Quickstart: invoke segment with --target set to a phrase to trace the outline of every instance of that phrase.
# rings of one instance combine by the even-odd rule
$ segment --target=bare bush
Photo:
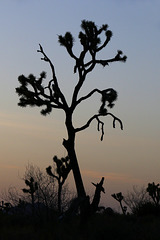
[[[6,190],[3,190],[1,193],[1,198],[2,202],[6,202],[11,204],[11,206],[15,206],[18,205],[19,201],[19,199],[23,199],[23,201],[25,197],[24,197],[23,193],[20,193],[22,192],[15,187],[11,186]]]
[[[139,187],[136,185],[134,185],[132,189],[132,191],[128,191],[126,195],[125,195],[123,200],[125,203],[130,209],[132,213],[135,213],[136,211],[136,209],[138,209],[140,205],[144,204],[148,202],[150,202],[151,199],[147,192],[146,188],[145,186]]]
[[[34,179],[36,183],[37,181],[38,186],[38,190],[35,193],[35,201],[38,202],[42,203],[48,208],[49,208],[53,209],[57,211],[58,209],[58,185],[56,180],[47,174],[47,172],[42,170],[38,167],[32,164],[28,164],[26,167],[26,171],[25,171],[23,180],[30,179],[32,176]],[[68,206],[69,203],[72,198],[73,195],[69,189],[68,185],[66,183],[63,187],[61,195],[62,205],[61,204],[62,212],[65,211]]]

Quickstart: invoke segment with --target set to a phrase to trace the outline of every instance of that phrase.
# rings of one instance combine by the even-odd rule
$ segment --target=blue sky
[[[141,0],[137,1],[125,0],[78,1],[28,0],[1,0],[0,7],[1,36],[0,41],[0,77],[1,81],[0,96],[0,144],[1,148],[0,161],[0,189],[11,185],[21,184],[18,174],[23,175],[24,169],[28,162],[34,163],[43,168],[51,164],[53,155],[64,156],[66,152],[61,145],[65,133],[63,113],[55,111],[48,117],[41,116],[37,108],[31,108],[22,109],[17,106],[18,98],[15,93],[15,89],[18,85],[17,77],[22,74],[27,75],[34,73],[37,77],[41,71],[45,70],[49,80],[50,70],[46,63],[40,60],[40,55],[37,51],[39,42],[43,45],[44,49],[55,65],[57,77],[61,86],[69,101],[74,86],[77,80],[73,72],[74,63],[67,54],[64,48],[59,46],[57,35],[70,31],[76,40],[74,49],[77,54],[81,49],[77,37],[80,30],[81,19],[93,20],[99,26],[106,22],[113,33],[112,40],[100,55],[101,58],[113,57],[117,49],[121,49],[128,58],[126,63],[114,63],[105,68],[97,67],[94,72],[89,75],[82,91],[82,95],[96,87],[101,89],[112,87],[118,92],[118,100],[112,111],[115,115],[121,118],[124,124],[124,131],[120,130],[118,124],[116,129],[113,129],[111,119],[104,119],[105,125],[105,134],[104,141],[100,143],[100,136],[96,129],[96,122],[91,127],[77,136],[77,151],[82,172],[86,187],[90,189],[91,181],[99,181],[100,176],[106,176],[105,188],[111,193],[118,191],[125,191],[135,185],[142,185],[154,181],[159,182],[160,160],[160,114],[159,110],[160,94],[160,63],[159,59],[160,51],[159,45],[160,39],[160,17],[159,13],[160,5],[159,0]],[[76,127],[84,122],[99,108],[99,100],[96,96],[79,108],[74,117]]]

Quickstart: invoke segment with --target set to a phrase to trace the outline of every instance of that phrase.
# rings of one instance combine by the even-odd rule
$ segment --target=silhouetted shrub
[[[109,216],[113,216],[115,213],[113,209],[109,207],[108,207],[104,210],[104,214]]]
[[[141,187],[134,185],[132,190],[127,192],[127,194],[125,194],[123,201],[124,201],[127,206],[128,206],[131,211],[131,213],[135,213],[139,207],[140,206],[146,203],[147,202],[151,202],[151,198],[148,193],[145,186],[139,186]]]
[[[160,211],[158,210],[160,210],[158,206],[157,208],[154,204],[155,203],[149,202],[144,202],[146,203],[142,203],[137,206],[137,208],[135,208],[133,213],[137,215],[137,216],[141,216],[152,215],[158,216]]]

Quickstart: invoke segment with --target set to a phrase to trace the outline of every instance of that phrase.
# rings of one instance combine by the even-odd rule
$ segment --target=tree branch
[[[109,88],[110,89],[101,90],[97,89],[93,89],[91,92],[86,95],[82,97],[78,100],[77,101],[77,105],[81,103],[83,101],[87,99],[92,96],[95,92],[97,92],[101,94],[103,94],[101,93],[109,90],[111,89]]]
[[[96,114],[91,117],[87,122],[87,123],[83,125],[83,126],[79,128],[75,128],[75,132],[79,132],[86,129],[87,128],[88,128],[93,120],[96,119],[98,123],[97,128],[98,131],[101,131],[101,141],[103,140],[104,132],[104,123],[98,118],[101,116],[105,116],[110,115],[113,119],[113,128],[115,128],[116,121],[118,121],[120,125],[121,130],[123,130],[123,125],[122,121],[111,113],[99,114],[101,113],[97,114]]]
[[[120,50],[118,50],[116,56],[113,58],[105,60],[93,60],[93,59],[87,63],[83,65],[86,67],[89,66],[93,64],[101,64],[104,68],[107,64],[108,66],[110,62],[115,62],[117,61],[126,62],[127,57],[125,56],[122,57],[121,55],[124,53]]]
[[[83,76],[81,70],[79,70],[79,79],[77,84],[74,89],[72,97],[71,105],[72,111],[74,110],[77,104],[76,105],[77,99],[77,97],[80,90],[85,80],[86,75],[84,73]]]
[[[57,79],[55,73],[54,65],[53,64],[46,54],[45,53],[42,46],[41,45],[40,43],[39,45],[40,49],[36,51],[41,53],[42,53],[42,54],[44,57],[40,59],[46,61],[47,63],[48,61],[51,68],[54,81],[58,86],[58,84]]]
[[[98,117],[96,119],[98,123],[97,128],[98,131],[102,130],[101,131],[101,142],[103,140],[104,132],[104,123],[101,121],[100,120]],[[101,130],[100,128],[101,125]]]
[[[67,51],[71,57],[72,58],[76,60],[76,62],[78,58],[75,56],[73,52],[71,47],[66,47]]]
[[[55,108],[64,109],[64,104],[60,102],[58,97],[56,97],[56,91],[52,88],[49,89],[49,94],[45,92],[45,89],[49,87],[43,87],[42,83],[46,76],[44,72],[43,71],[40,75],[40,79],[39,77],[37,80],[35,76],[31,74],[27,77],[26,77],[23,75],[19,76],[18,81],[20,82],[21,86],[17,88],[16,87],[16,91],[20,97],[20,101],[18,104],[19,106],[26,107],[27,105],[32,106],[36,106],[40,107],[45,105],[46,107],[46,109],[41,111],[41,113],[45,115],[46,114],[51,112],[52,108]],[[52,81],[51,79],[50,83]],[[32,89],[29,88],[33,87],[32,88]]]
[[[113,128],[117,127],[116,126],[115,123],[116,125],[116,121],[118,121],[120,125],[121,130],[123,130],[123,125],[122,121],[111,113],[107,113],[106,115],[108,115],[112,116],[113,120]]]
[[[112,32],[109,30],[107,31],[106,32],[106,39],[102,45],[98,48],[97,48],[96,52],[99,52],[101,50],[105,47],[106,47],[106,46],[109,42],[110,41],[112,36]]]
[[[60,45],[65,47],[69,54],[73,59],[77,60],[77,57],[74,55],[72,50],[74,42],[74,39],[71,33],[70,32],[66,32],[66,34],[64,36],[60,35],[58,36],[58,40],[60,44]]]
[[[65,108],[68,108],[68,106],[65,98],[63,93],[61,91],[58,85],[58,83],[55,72],[54,66],[52,62],[48,57],[44,51],[42,46],[40,45],[42,44],[39,44],[40,48],[41,49],[36,51],[39,52],[45,57],[41,58],[41,60],[47,61],[45,62],[49,62],[50,67],[51,67],[53,78],[54,83],[56,87],[57,92],[61,100],[64,105]],[[50,89],[51,81],[50,82],[48,86],[49,90]]]

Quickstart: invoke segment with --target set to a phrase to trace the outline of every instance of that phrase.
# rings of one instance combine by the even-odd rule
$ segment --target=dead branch
[[[75,132],[79,132],[86,129],[87,128],[88,128],[93,120],[96,119],[98,123],[97,128],[98,131],[101,131],[101,141],[103,140],[104,132],[104,123],[98,118],[101,116],[105,116],[110,115],[113,119],[113,128],[115,128],[116,121],[118,121],[120,125],[121,130],[123,130],[123,125],[122,121],[111,113],[108,113],[108,112],[104,114],[99,114],[101,113],[93,115],[87,122],[87,123],[83,125],[83,126],[79,128],[75,128]]]

